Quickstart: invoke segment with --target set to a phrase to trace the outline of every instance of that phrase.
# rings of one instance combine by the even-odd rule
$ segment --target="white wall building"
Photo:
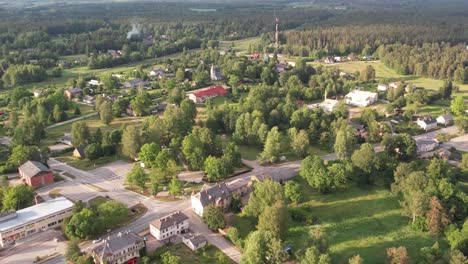
[[[0,214],[0,245],[3,247],[13,243],[18,240],[26,237],[43,230],[60,226],[64,219],[72,215],[73,203],[64,197],[57,197],[57,198],[49,200],[43,203],[39,204],[17,211],[11,211]]]
[[[93,257],[95,263],[102,264],[119,264],[136,263],[140,255],[140,250],[146,246],[145,241],[143,238],[133,233],[129,232],[122,233],[120,232],[117,236],[110,238],[105,239],[101,244],[92,249],[91,254]]]
[[[158,240],[165,240],[170,238],[175,235],[183,233],[188,230],[189,224],[188,217],[180,211],[178,211],[166,216],[165,216],[150,223],[150,233]]]
[[[330,114],[337,106],[339,102],[338,100],[329,99],[325,99],[323,102],[314,104],[307,105],[308,108],[312,110],[312,109],[321,108],[325,113]]]
[[[429,116],[424,116],[426,117],[422,117],[418,118],[416,122],[418,126],[425,130],[426,131],[434,129],[438,128],[437,127],[437,120]]]
[[[209,205],[217,206],[225,209],[229,206],[232,198],[229,190],[225,183],[221,183],[213,186],[205,185],[202,188],[200,192],[195,194],[191,196],[191,202],[192,208],[199,216],[203,216],[203,212],[205,207]]]
[[[378,94],[376,93],[365,91],[355,90],[345,95],[345,100],[346,104],[365,107],[370,105],[374,103],[378,100]]]

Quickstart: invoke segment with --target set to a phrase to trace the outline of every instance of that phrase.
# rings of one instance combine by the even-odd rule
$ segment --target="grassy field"
[[[376,71],[376,77],[379,79],[384,78],[390,81],[397,81],[404,80],[408,83],[412,83],[418,87],[421,87],[434,90],[438,90],[443,84],[443,80],[437,80],[429,78],[422,77],[411,75],[402,75],[395,72],[394,70],[387,67],[380,61],[352,61],[348,62],[333,64],[325,64],[314,62],[309,63],[315,65],[323,65],[326,67],[336,67],[346,72],[351,73],[365,69],[368,65],[372,65]],[[454,95],[461,94],[468,100],[468,84],[461,85],[459,84],[454,84],[460,88],[460,93],[454,93]]]
[[[388,190],[375,188],[368,189],[356,188],[328,195],[319,194],[311,190],[302,178],[295,178],[301,185],[305,194],[305,202],[294,206],[301,209],[310,217],[317,219],[317,224],[312,226],[296,223],[291,226],[284,244],[292,245],[295,250],[303,247],[304,238],[310,229],[317,227],[322,228],[328,236],[330,253],[334,263],[345,263],[347,259],[356,254],[360,254],[364,259],[366,263],[381,263],[385,256],[386,248],[397,246],[406,246],[411,257],[416,258],[419,254],[420,247],[432,246],[436,239],[425,233],[412,230],[409,224],[409,218],[402,216],[402,210],[397,200]],[[445,248],[445,244],[440,245]]]
[[[72,153],[65,153],[65,154],[61,156],[55,157],[58,161],[64,162],[73,167],[81,170],[85,170],[86,171],[95,169],[112,162],[125,159],[126,158],[116,155],[115,155],[107,157],[102,157],[96,160],[91,161],[87,159],[78,159],[72,156]]]
[[[259,42],[260,38],[261,37],[252,37],[254,38],[249,38],[233,41],[221,41],[219,47],[219,48],[223,50],[226,48],[230,47],[232,48],[234,52],[244,55],[248,53],[248,51],[249,45],[253,45]]]
[[[188,248],[184,243],[180,243],[178,244],[169,244],[156,250],[155,252],[149,255],[150,259],[154,261],[160,260],[158,256],[166,252],[170,252],[174,255],[178,256],[182,259],[181,263],[202,264],[220,263],[218,255],[224,255],[224,261],[221,263],[231,264],[235,263],[223,254],[220,250],[215,247],[211,245],[207,245],[206,247],[194,252]],[[160,263],[158,262],[151,262],[154,263]]]

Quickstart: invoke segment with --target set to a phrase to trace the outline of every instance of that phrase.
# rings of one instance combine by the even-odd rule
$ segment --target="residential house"
[[[71,146],[73,146],[72,141],[71,134],[69,133],[64,133],[64,136],[60,137],[60,143]]]
[[[180,211],[175,212],[160,218],[150,223],[150,231],[151,235],[155,237],[158,240],[167,240],[174,236],[179,234],[184,233],[188,230],[189,224],[188,217]]]
[[[389,87],[387,84],[378,84],[377,89],[379,91],[387,91]]]
[[[73,152],[73,157],[75,157],[79,159],[84,159],[86,157],[85,152],[85,150],[86,146],[80,146],[76,148],[75,149]]]
[[[281,173],[277,171],[273,171],[271,172],[265,172],[255,175],[251,176],[251,179],[252,183],[265,181],[266,179],[283,184],[287,181],[292,177],[290,174],[287,174]]]
[[[275,70],[277,73],[281,73],[286,71],[288,67],[288,64],[286,63],[277,63],[275,66]]]
[[[164,102],[160,104],[156,106],[155,106],[151,112],[152,114],[156,114],[162,112],[164,112],[166,109],[168,105],[168,103],[166,102]]]
[[[388,88],[396,89],[403,83],[399,81],[397,82],[391,82],[388,84]]]
[[[419,117],[416,122],[418,126],[425,130],[426,131],[434,129],[438,128],[437,127],[437,120],[430,116],[422,116],[424,117]]]
[[[40,162],[36,161],[28,161],[22,165],[18,168],[20,177],[23,182],[29,186],[34,187],[39,187],[50,184],[54,182],[54,176],[52,171]]]
[[[95,98],[94,96],[86,95],[84,97],[83,95],[83,100],[82,100],[84,103],[94,105],[95,103]]]
[[[364,125],[357,123],[353,122],[349,122],[349,125],[354,128],[356,135],[362,138],[366,138],[368,134],[364,126]]]
[[[207,98],[211,98],[219,96],[223,96],[227,94],[229,92],[227,91],[228,87],[220,86],[211,86],[211,87],[200,89],[192,92],[188,95],[189,99],[196,103],[203,103]]]
[[[206,239],[203,235],[199,234],[187,234],[182,237],[182,242],[193,251],[195,251],[203,247],[207,244],[207,240]]]
[[[328,57],[324,59],[324,63],[327,64],[331,64],[335,63],[335,59],[334,61],[333,57]]]
[[[447,114],[443,114],[445,115],[442,115],[436,118],[437,122],[438,123],[446,126],[451,125],[455,124],[454,123],[454,121],[451,115]]]
[[[150,82],[148,81],[143,81],[143,80],[139,78],[134,78],[136,79],[128,80],[128,81],[124,83],[123,88],[128,89],[136,89],[140,87],[146,87],[150,86]]]
[[[69,88],[65,90],[65,94],[68,99],[70,100],[79,96],[82,95],[82,91],[83,92],[81,88]]]
[[[145,240],[141,237],[133,233],[129,232],[119,233],[114,237],[105,239],[101,244],[92,249],[91,254],[93,257],[95,263],[102,264],[115,264],[132,263],[136,263],[140,255],[140,251],[145,248]]]
[[[161,68],[155,68],[153,69],[149,72],[149,74],[150,76],[155,77],[161,78],[165,77],[165,71]]]
[[[255,60],[260,59],[260,57],[261,55],[257,53],[253,53],[255,54],[248,55],[248,58],[251,60]]]
[[[42,91],[40,90],[34,90],[33,94],[35,98],[36,97],[40,97],[42,95]]]
[[[222,80],[222,77],[220,72],[216,69],[214,63],[211,67],[210,72],[210,77],[212,81],[217,81]]]
[[[100,82],[100,81],[92,79],[93,80],[91,80],[87,83],[91,86],[99,86],[103,84]]]
[[[416,139],[417,154],[420,155],[423,153],[429,152],[434,150],[439,144],[439,142],[433,139],[429,138],[418,138],[420,139]]]
[[[133,109],[131,105],[132,104],[128,104],[125,110],[125,113],[126,115],[135,117],[138,116],[136,112]]]
[[[203,217],[203,212],[205,207],[209,205],[217,206],[225,209],[229,207],[232,198],[230,193],[225,183],[221,183],[213,186],[206,185],[206,184],[202,187],[201,191],[195,194],[192,194],[191,198],[191,202],[192,208],[196,214]]]
[[[64,219],[72,216],[74,203],[62,196],[51,199],[39,204],[16,211],[12,210],[0,213],[0,246],[3,247],[13,244],[18,240],[23,239],[27,237],[50,228],[56,228],[60,226]]]
[[[358,90],[354,90],[345,96],[345,100],[346,104],[365,107],[370,105],[374,103],[378,100],[378,94],[376,93],[365,91]]]
[[[120,58],[122,56],[122,52],[119,50],[108,50],[107,53],[111,55],[114,58]]]

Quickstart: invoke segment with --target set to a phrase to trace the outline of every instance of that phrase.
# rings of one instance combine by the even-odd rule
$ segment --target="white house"
[[[421,138],[416,140],[417,152],[418,155],[421,155],[420,154],[432,151],[439,145],[438,141],[437,141],[433,139],[425,138]]]
[[[98,86],[102,84],[100,81],[92,79],[93,80],[91,80],[87,83],[91,86]]]
[[[195,251],[203,247],[207,244],[207,242],[204,236],[200,234],[187,234],[182,237],[182,242],[193,251]]]
[[[119,232],[116,237],[109,237],[102,242],[91,250],[91,254],[93,258],[95,263],[100,264],[108,263],[113,264],[135,263],[140,257],[140,250],[146,247],[145,239],[133,233],[127,232],[123,233]]]
[[[191,197],[191,202],[192,208],[196,214],[203,217],[203,212],[205,207],[209,205],[217,206],[226,209],[230,205],[231,201],[231,194],[225,183],[221,183],[213,186],[204,185],[199,193],[193,194]]]
[[[374,103],[378,100],[378,94],[376,93],[365,91],[358,90],[354,90],[345,96],[345,100],[346,104],[365,107],[370,105]]]
[[[417,125],[426,131],[434,129],[438,128],[437,127],[437,120],[429,116],[425,116],[417,119],[416,124],[417,122]]]
[[[389,85],[383,84],[378,84],[377,89],[379,91],[387,91],[389,87],[387,86]]]
[[[453,117],[452,119],[451,115],[445,114],[446,115],[442,115],[436,118],[437,122],[438,123],[446,126],[448,125],[452,125],[454,122]]]
[[[159,77],[161,78],[165,76],[165,71],[161,68],[155,68],[153,69],[149,72],[150,76]]]
[[[217,81],[222,80],[222,77],[220,72],[216,69],[214,65],[212,65],[210,71],[210,77],[212,81]]]
[[[189,229],[189,224],[188,217],[180,211],[178,211],[158,219],[150,223],[150,233],[158,240],[165,240],[170,238],[178,234],[184,233]]]

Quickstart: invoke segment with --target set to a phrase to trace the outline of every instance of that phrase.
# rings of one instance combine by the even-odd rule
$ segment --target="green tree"
[[[90,133],[88,125],[84,122],[82,121],[78,121],[80,122],[74,122],[72,125],[71,132],[72,142],[73,146],[78,147],[87,144],[90,137]]]
[[[155,196],[158,194],[159,189],[159,185],[158,183],[154,181],[154,182],[151,183],[151,193],[154,197]]]
[[[190,170],[197,170],[202,169],[204,164],[203,163],[205,159],[206,156],[203,144],[199,138],[192,134],[190,134],[185,137],[182,143],[182,152],[184,155],[186,161],[187,161]]]
[[[210,205],[203,210],[203,220],[206,225],[212,230],[217,230],[221,228],[224,228],[225,224],[225,220],[222,208]]]
[[[95,160],[101,157],[102,155],[102,150],[100,144],[94,143],[87,145],[85,149],[85,153],[86,157],[90,160]]]
[[[63,121],[62,120],[62,112],[59,105],[55,105],[53,111],[53,115],[52,113],[53,119],[57,122]]]
[[[297,203],[301,201],[302,197],[302,192],[300,184],[294,181],[287,181],[284,187],[285,196],[293,202],[295,202]]]
[[[286,207],[283,201],[277,201],[274,205],[270,207],[266,207],[263,212],[259,216],[258,221],[257,230],[262,231],[269,232],[278,238],[282,238],[286,231],[287,227],[288,212]]]
[[[317,247],[316,246],[312,246],[307,248],[305,252],[300,261],[301,264],[326,264],[331,263],[331,262],[327,253],[321,253]]]
[[[329,192],[333,187],[333,183],[332,179],[328,176],[327,169],[325,165],[323,160],[318,156],[314,155],[315,156],[309,156],[304,159],[301,163],[300,171],[299,174],[308,182],[310,186],[316,189],[320,192],[325,193]]]
[[[169,189],[169,194],[172,194],[174,197],[174,199],[176,195],[181,194],[183,185],[183,183],[179,180],[178,179],[176,175],[174,175],[171,180],[168,187]]]
[[[260,153],[258,158],[261,163],[274,163],[278,161],[279,159],[281,149],[280,140],[280,133],[278,129],[278,127],[273,127],[268,133],[264,147],[263,151]]]
[[[148,176],[140,165],[139,163],[135,163],[132,169],[126,174],[125,181],[130,184],[134,184],[138,186],[141,190],[145,190],[146,188],[146,183],[148,180]]]
[[[185,79],[185,73],[183,68],[181,67],[179,67],[176,72],[175,76],[177,81],[179,82],[183,82]]]
[[[150,99],[149,99],[148,95],[144,94],[140,94],[130,101],[130,104],[134,112],[137,116],[142,116],[146,114],[151,103]]]
[[[451,101],[451,103],[450,108],[453,114],[454,113],[456,115],[461,115],[465,112],[466,108],[463,97],[460,95]]]
[[[81,115],[81,111],[79,107],[75,107],[74,114],[76,116],[77,116]]]
[[[140,150],[139,157],[139,158],[145,165],[146,166],[150,167],[154,167],[156,162],[156,159],[158,155],[160,150],[160,146],[153,142],[151,143],[147,143],[142,146]]]
[[[17,127],[18,123],[18,113],[15,111],[11,111],[9,114],[9,122],[10,128],[14,129],[15,128]]]
[[[2,196],[2,211],[14,210],[16,211],[28,207],[32,205],[34,196],[33,189],[23,184],[19,184],[21,185],[4,187],[3,186],[2,191],[3,198]]]
[[[350,125],[346,125],[341,127],[341,129],[337,132],[334,147],[335,152],[338,158],[343,160],[349,158],[353,152],[355,148],[356,142],[356,137],[354,131],[354,130]]]
[[[244,250],[243,254],[241,258],[241,263],[250,264],[256,264],[260,263],[269,264],[279,264],[284,262],[287,257],[287,253],[284,251],[280,240],[270,233],[261,231],[253,231],[247,238],[245,242]]]
[[[71,239],[67,244],[67,245],[65,253],[65,258],[66,260],[71,262],[75,262],[77,258],[81,255],[81,250],[79,246],[79,240],[75,239]]]
[[[362,264],[364,263],[364,259],[361,257],[359,256],[361,255],[354,255],[354,256],[350,258],[348,263],[351,264]]]
[[[360,81],[364,82],[368,82],[374,79],[376,75],[376,73],[374,68],[372,65],[368,65],[365,69],[362,70],[359,76],[360,80]]]
[[[306,131],[301,129],[298,133],[296,129],[297,128],[292,128],[288,131],[289,133],[290,139],[292,150],[293,148],[294,153],[300,157],[304,157],[307,153],[309,146],[309,137]]]
[[[387,154],[400,160],[409,160],[415,157],[417,148],[416,147],[416,143],[414,139],[408,134],[399,134],[394,136],[387,134],[383,138],[381,144],[384,148]]]
[[[94,234],[96,227],[96,215],[91,209],[85,208],[79,212],[73,215],[67,225],[66,224],[65,232],[69,238],[86,238]]]
[[[354,166],[358,168],[362,171],[368,174],[371,174],[376,167],[377,161],[377,159],[376,154],[372,145],[368,143],[365,143],[361,145],[360,149],[356,150],[351,157],[351,160]]]
[[[183,262],[181,258],[181,257],[174,255],[170,252],[169,251],[162,254],[161,257],[162,264],[182,264]]]
[[[112,108],[112,104],[114,104],[110,101],[106,100],[100,105],[99,109],[99,113],[100,119],[103,124],[108,125],[112,122],[114,115]]]
[[[124,128],[122,135],[122,153],[127,156],[133,159],[134,159],[139,156],[138,155],[138,151],[140,150],[141,144],[141,132],[139,127],[134,125],[131,125]]]
[[[254,189],[250,196],[248,205],[244,208],[244,212],[248,215],[251,215],[257,217],[265,210],[265,208],[273,206],[276,202],[285,200],[283,190],[281,184],[268,179],[261,182],[256,182],[254,185]]]
[[[226,177],[227,176],[227,172],[225,164],[223,160],[212,156],[210,156],[205,160],[204,165],[205,170],[206,174],[206,177],[208,181],[217,181],[222,179]]]
[[[46,163],[48,158],[47,153],[44,151],[40,150],[37,146],[32,146],[18,145],[14,147],[13,148],[10,157],[8,158],[8,162],[15,165],[15,166],[19,166],[29,160],[43,162],[41,163]]]

